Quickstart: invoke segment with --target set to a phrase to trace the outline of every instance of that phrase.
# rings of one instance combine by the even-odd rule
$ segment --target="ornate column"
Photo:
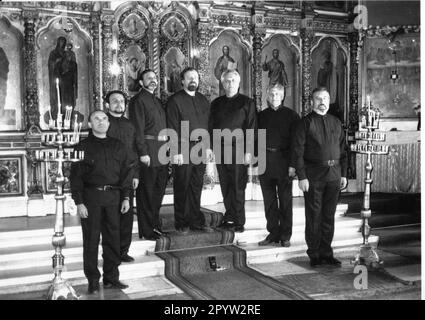
[[[350,96],[349,105],[348,130],[348,136],[350,141],[353,141],[355,133],[359,128],[358,120],[359,88],[358,78],[359,72],[359,47],[358,49],[359,34],[357,30],[348,34],[348,38],[350,50],[350,73],[349,98]],[[353,179],[356,177],[356,153],[351,151],[349,148],[348,155],[348,173],[347,171],[348,178]]]
[[[197,41],[198,45],[198,56],[196,57],[198,60],[198,71],[201,79],[199,91],[206,96],[209,101],[211,98],[211,86],[208,84],[212,83],[212,75],[210,67],[209,46],[213,31],[211,27],[210,11],[211,12],[210,4],[206,3],[200,3],[200,11],[198,27],[198,37]]]
[[[350,99],[349,118],[349,122],[348,126],[349,130],[349,134],[354,135],[354,132],[358,130],[358,108],[359,100],[358,102],[359,95],[358,74],[359,58],[359,54],[358,45],[359,35],[358,31],[356,31],[348,34],[348,38],[350,47],[350,82],[349,93]]]
[[[312,89],[311,86],[311,66],[312,62],[311,55],[311,48],[313,39],[312,18],[306,18],[302,20],[300,33],[302,49],[301,47],[302,59],[302,77],[301,81],[302,89],[302,116],[306,115],[310,110],[310,97]]]
[[[95,78],[94,76],[93,101],[95,109],[101,109],[101,94],[102,96],[101,87],[101,63],[100,58],[101,60],[99,49],[100,51],[100,36],[99,32],[100,16],[100,12],[93,12],[91,16],[91,33],[93,41],[93,48],[94,66],[94,70]]]
[[[152,69],[158,76],[159,78],[160,72],[160,48],[159,41],[160,33],[160,29],[159,25],[160,21],[156,16],[155,19],[152,24],[152,54],[151,65]],[[158,81],[158,86],[160,86],[162,81]],[[161,88],[158,88],[157,92],[161,92]]]
[[[257,28],[253,27],[253,38],[252,42],[253,52],[253,97],[256,103],[257,109],[261,110],[262,102],[262,64],[261,57],[262,49],[264,38],[266,33],[264,28]]]
[[[103,68],[102,72],[103,78],[103,90],[102,95],[105,96],[108,91],[112,90],[113,86],[113,78],[110,71],[113,61],[113,56],[111,47],[112,41],[112,26],[114,22],[114,16],[111,14],[105,14],[101,16],[102,26],[102,41],[103,63]]]
[[[35,33],[35,23],[38,18],[38,12],[31,10],[24,10],[23,14],[25,30],[24,33],[24,61],[25,71],[24,75],[25,95],[25,115],[26,129],[30,132],[34,131],[38,132],[40,131],[39,124],[40,117],[38,101],[37,78],[36,80],[37,69],[36,56]]]

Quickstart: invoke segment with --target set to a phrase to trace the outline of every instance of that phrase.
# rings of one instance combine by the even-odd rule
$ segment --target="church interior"
[[[421,197],[420,76],[421,72],[420,1],[173,1],[69,1],[0,2],[0,299],[51,299],[52,278],[61,274],[67,281],[65,298],[118,300],[139,299],[220,300],[345,299],[421,299]],[[246,224],[244,233],[215,233],[169,243],[164,239],[153,241],[138,239],[136,217],[130,253],[137,260],[120,265],[121,280],[130,286],[124,290],[101,290],[98,296],[88,297],[83,269],[83,243],[79,217],[70,194],[69,176],[71,163],[83,156],[72,149],[72,141],[89,136],[88,117],[92,111],[105,108],[105,95],[112,90],[122,90],[130,98],[140,91],[139,76],[144,69],[152,69],[158,76],[156,95],[163,103],[182,88],[180,73],[185,67],[194,67],[199,73],[199,90],[210,102],[223,94],[220,78],[222,65],[237,69],[241,76],[240,92],[254,100],[258,112],[267,108],[266,90],[271,81],[277,81],[286,87],[285,106],[305,117],[312,109],[311,93],[315,87],[326,87],[330,95],[330,113],[341,121],[348,146],[348,187],[341,194],[335,215],[334,253],[344,262],[340,271],[310,269],[304,237],[305,220],[303,195],[295,179],[293,185],[293,234],[290,248],[272,246],[260,247],[256,244],[267,234],[262,193],[255,168],[249,168],[249,180],[245,192]],[[225,211],[216,169],[208,167],[200,203],[206,219],[215,227]],[[365,240],[380,256],[371,265],[368,289],[355,289],[354,259]],[[169,179],[160,215],[164,230],[173,228],[173,181]],[[63,130],[63,157],[54,146],[55,134]],[[278,62],[284,65],[283,77],[272,80],[272,69]],[[372,214],[365,232],[365,217],[360,213],[370,205]],[[53,259],[62,268],[52,268],[52,256],[60,249],[63,261]],[[58,64],[55,59],[59,48],[65,48],[64,59]],[[52,130],[58,117],[63,115],[62,130]],[[51,242],[54,234],[63,236],[63,246]],[[372,109],[376,126],[366,130]],[[56,82],[60,66],[61,88]]]

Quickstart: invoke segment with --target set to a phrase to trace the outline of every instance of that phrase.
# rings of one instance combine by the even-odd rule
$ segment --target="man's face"
[[[125,112],[126,107],[125,103],[125,99],[123,95],[119,93],[113,93],[109,98],[109,100],[108,107],[110,111],[114,116],[114,114],[119,115],[123,115]]]
[[[197,87],[198,89],[199,80],[199,76],[197,72],[198,71],[192,70],[185,73],[184,78],[182,81],[182,82],[184,89],[188,90],[189,91],[196,91]]]
[[[240,79],[234,74],[227,74],[224,78],[222,84],[226,94],[226,96],[230,97],[235,95],[238,91],[240,83]]]
[[[328,111],[329,110],[330,96],[328,92],[326,91],[317,91],[313,96],[313,111],[320,115],[325,115]]]
[[[143,77],[142,86],[150,91],[154,91],[157,87],[158,82],[157,79],[156,74],[153,72],[147,72]]]
[[[281,105],[284,98],[284,92],[275,88],[273,88],[269,91],[268,96],[268,100],[273,107],[278,107]]]
[[[274,58],[277,59],[279,56],[279,51],[277,50],[273,50],[273,54],[272,52]]]
[[[109,120],[107,115],[103,112],[98,111],[92,114],[90,118],[90,127],[91,127],[94,134],[104,134],[108,131],[109,125]]]

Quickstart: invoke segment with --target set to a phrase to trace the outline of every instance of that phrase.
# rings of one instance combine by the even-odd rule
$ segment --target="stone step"
[[[29,268],[4,271],[0,272],[0,292],[3,294],[34,291],[47,290],[51,283],[54,276],[52,265]],[[132,263],[121,264],[119,268],[121,280],[159,276],[164,275],[164,261],[155,255],[143,255],[141,256],[135,256],[135,261]],[[64,268],[63,277],[71,282],[73,286],[88,283],[83,272],[83,263],[81,258],[81,261],[72,263],[66,263]],[[101,270],[103,260],[99,259],[99,270]]]
[[[303,238],[296,237],[296,238],[291,239],[291,245],[288,249],[280,246],[265,246],[261,247],[256,244],[251,243],[249,244],[239,245],[243,249],[247,251],[247,264],[262,264],[287,260],[302,255],[306,255],[307,246]],[[334,252],[337,252],[344,248],[354,247],[358,247],[363,243],[363,239],[360,233],[357,234],[353,233],[345,232],[346,233],[336,234],[335,235],[332,245]],[[369,242],[372,246],[376,247],[379,241],[379,237],[372,234],[369,238]]]
[[[51,266],[52,262],[51,258],[54,253],[54,249],[52,245],[45,245],[37,251],[29,250],[23,247],[15,248],[15,251],[11,253],[0,254],[0,270],[4,271],[8,270],[39,267],[48,265]],[[137,239],[138,240],[133,240],[128,253],[135,258],[142,257],[148,253],[154,251],[156,242],[154,241],[141,240]],[[82,240],[71,247],[65,247],[61,250],[65,258],[65,265],[83,261],[83,253]],[[99,250],[99,259],[102,259],[102,248],[100,245]]]
[[[235,238],[234,242],[239,245],[251,244],[255,244],[262,240],[266,238],[269,233],[265,228],[260,228],[258,229],[247,229],[242,233],[235,233]],[[362,235],[359,231],[358,224],[348,221],[350,222],[335,223],[335,237],[339,235],[343,235],[345,234],[356,237]],[[304,226],[297,226],[293,228],[291,241],[297,239],[302,239],[304,242],[305,232]]]

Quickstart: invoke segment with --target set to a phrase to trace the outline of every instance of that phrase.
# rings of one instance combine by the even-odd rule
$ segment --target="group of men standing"
[[[98,109],[90,115],[89,121],[92,131],[88,138],[81,142],[77,149],[86,151],[84,162],[73,164],[71,172],[71,192],[81,218],[84,252],[84,271],[89,283],[89,294],[98,291],[100,274],[97,268],[99,237],[102,232],[104,287],[127,288],[119,279],[118,264],[135,260],[128,254],[131,238],[133,219],[132,209],[134,189],[136,196],[139,237],[154,241],[164,235],[159,215],[168,177],[168,165],[159,154],[168,146],[173,175],[175,229],[182,235],[192,231],[214,232],[206,223],[200,205],[206,161],[195,162],[190,155],[195,153],[207,160],[218,154],[217,168],[225,209],[223,221],[219,227],[243,233],[245,221],[245,190],[248,179],[247,166],[252,163],[255,151],[266,153],[266,171],[259,176],[263,195],[268,235],[259,245],[278,243],[285,247],[289,247],[292,230],[292,179],[298,174],[300,188],[304,192],[306,205],[306,239],[311,265],[316,266],[323,263],[340,264],[333,256],[331,245],[333,234],[333,219],[340,188],[346,187],[346,166],[343,132],[339,120],[326,114],[329,107],[329,94],[324,87],[316,90],[312,94],[313,112],[301,120],[295,111],[284,106],[285,87],[277,83],[267,89],[268,108],[258,113],[254,101],[239,92],[240,76],[237,70],[228,70],[222,73],[220,81],[225,93],[210,104],[205,96],[198,92],[199,75],[196,69],[189,67],[181,72],[182,89],[170,97],[164,107],[154,93],[159,83],[153,70],[144,70],[139,79],[142,89],[129,101],[129,119],[124,117],[127,105],[126,95],[120,91],[110,91],[106,97],[107,113]],[[222,139],[219,144],[213,143],[213,130],[243,130],[242,141],[236,136],[231,139]],[[257,148],[246,137],[247,130],[266,129],[266,144]],[[168,139],[167,130],[173,130],[178,135],[174,147]],[[242,142],[244,146],[243,161],[237,161],[237,145]],[[191,134],[200,128],[210,133],[208,138]],[[183,122],[188,125],[188,136],[184,131]],[[231,160],[227,159],[226,150],[231,150]],[[183,145],[187,145],[190,153],[184,152]]]

